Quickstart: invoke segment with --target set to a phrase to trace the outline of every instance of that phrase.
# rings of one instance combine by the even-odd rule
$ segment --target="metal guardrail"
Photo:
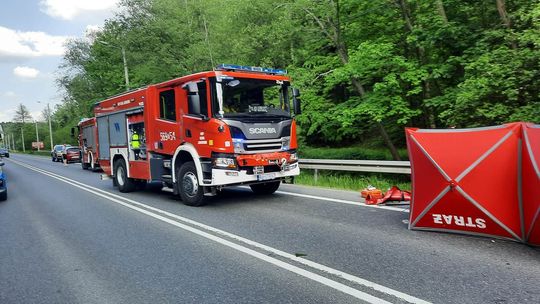
[[[388,173],[405,174],[411,174],[410,161],[389,161],[367,160],[345,160],[323,159],[299,159],[300,168],[305,169],[311,169],[315,170],[315,176],[317,176],[317,170],[324,170],[347,171],[362,172]]]

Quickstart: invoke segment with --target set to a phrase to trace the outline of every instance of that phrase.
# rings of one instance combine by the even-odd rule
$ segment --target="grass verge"
[[[409,175],[397,174],[351,173],[318,170],[317,179],[316,181],[314,175],[314,170],[302,169],[300,175],[295,178],[295,184],[347,190],[359,191],[370,185],[374,186],[384,191],[395,185],[396,186],[403,190],[411,190],[411,183]]]
[[[47,151],[49,150],[45,151],[27,151],[25,152],[21,151],[17,151],[13,153],[26,154],[30,155],[47,156],[51,157],[51,151]]]
[[[25,151],[27,152],[19,151],[10,151],[11,153],[20,154],[35,155],[40,156],[44,156],[49,157],[51,156],[51,152],[47,150],[45,151]]]

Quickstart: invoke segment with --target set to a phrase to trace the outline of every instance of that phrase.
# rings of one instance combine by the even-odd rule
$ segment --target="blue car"
[[[2,168],[4,165],[4,163],[0,161],[0,201],[3,201],[7,199],[7,182],[5,174],[3,172]]]
[[[0,147],[0,156],[4,157],[8,157],[9,159],[9,151],[8,149],[4,147]]]

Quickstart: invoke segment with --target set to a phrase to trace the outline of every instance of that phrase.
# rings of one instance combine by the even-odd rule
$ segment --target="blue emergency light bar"
[[[287,71],[286,70],[270,68],[259,67],[249,66],[234,65],[228,64],[221,64],[216,67],[216,70],[225,71],[240,71],[253,72],[270,74],[279,75],[286,75]]]

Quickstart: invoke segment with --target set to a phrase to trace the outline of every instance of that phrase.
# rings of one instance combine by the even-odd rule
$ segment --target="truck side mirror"
[[[72,138],[75,137],[75,129],[73,126],[71,129],[71,136]]]
[[[293,91],[293,111],[295,115],[300,115],[301,113],[301,107],[300,96],[300,92],[297,88],[293,88],[292,93]]]
[[[188,82],[184,87],[188,92],[189,93],[198,93],[198,87],[197,83],[193,82]]]
[[[194,82],[190,82],[183,86],[183,88],[188,91],[187,92],[188,104],[188,114],[199,116],[204,120],[202,121],[208,121],[209,119],[207,116],[201,113],[201,108],[199,92],[198,87],[198,83]]]

